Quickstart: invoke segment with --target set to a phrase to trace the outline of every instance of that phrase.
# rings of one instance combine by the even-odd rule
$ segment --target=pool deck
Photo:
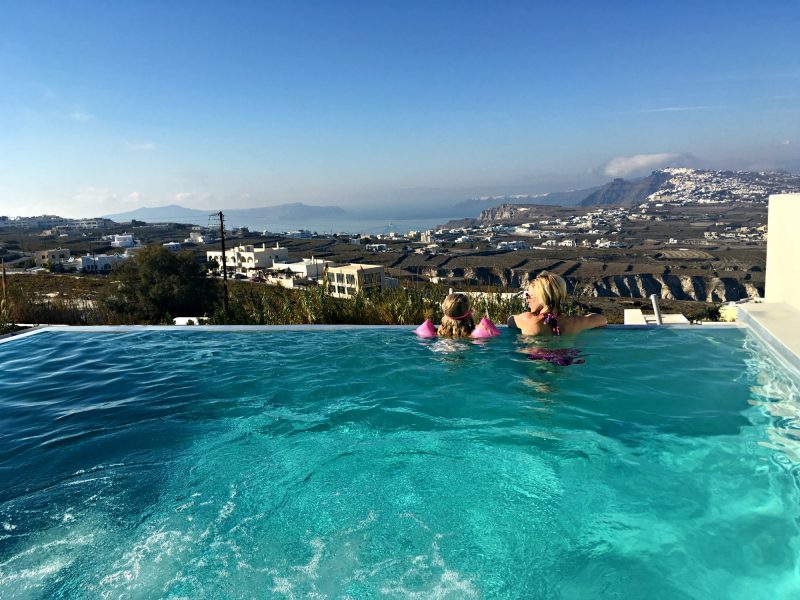
[[[646,314],[640,309],[624,309],[624,325],[657,325],[655,314]],[[662,314],[662,325],[687,325],[691,322],[682,314],[671,314]]]
[[[779,302],[743,303],[737,306],[737,320],[750,328],[756,336],[773,349],[779,356],[796,370],[800,372],[800,310],[790,304]]]

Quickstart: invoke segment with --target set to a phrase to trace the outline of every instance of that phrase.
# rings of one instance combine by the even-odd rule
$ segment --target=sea
[[[252,231],[268,231],[274,233],[301,230],[306,230],[320,234],[348,233],[353,234],[387,234],[391,232],[400,233],[411,231],[426,231],[448,222],[449,220],[463,218],[463,216],[407,219],[360,219],[349,216],[343,219],[316,219],[292,221],[271,221],[263,219],[226,219],[226,226],[231,227],[246,227]]]

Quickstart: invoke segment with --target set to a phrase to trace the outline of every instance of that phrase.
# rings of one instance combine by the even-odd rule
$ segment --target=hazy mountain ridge
[[[222,211],[229,222],[246,222],[254,220],[293,221],[307,219],[340,218],[348,214],[345,210],[337,206],[322,206],[308,205],[301,203],[289,203],[272,206],[241,209],[229,209]],[[214,218],[217,213],[174,205],[159,207],[144,207],[126,212],[103,216],[118,222],[124,222],[134,220],[149,222],[171,222],[201,224],[205,224],[209,218]]]
[[[448,205],[432,203],[421,211],[428,217],[440,213],[465,219],[500,220],[512,218],[527,206],[536,205],[579,206],[583,207],[604,206],[633,206],[646,202],[668,202],[693,201],[714,202],[745,201],[766,202],[770,194],[785,192],[800,192],[800,175],[783,172],[762,172],[720,171],[673,167],[654,171],[648,176],[630,180],[616,179],[602,186],[584,189],[540,194],[522,194],[487,196],[467,200]],[[265,207],[223,210],[227,221],[232,227],[262,222],[295,224],[330,219],[363,220],[365,215],[356,209],[347,211],[338,206],[319,206],[300,203],[288,203]],[[148,222],[170,222],[207,224],[216,216],[208,211],[172,205],[160,207],[144,207],[131,211],[105,216],[115,221],[125,222],[133,219]],[[374,213],[372,219],[389,218]]]

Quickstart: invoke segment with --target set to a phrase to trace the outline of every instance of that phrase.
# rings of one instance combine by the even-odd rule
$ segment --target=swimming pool
[[[0,345],[0,597],[537,598],[739,598],[790,597],[800,593],[800,468],[797,376],[778,366],[743,329],[695,328],[591,331],[572,341],[587,362],[563,367],[529,359],[530,346],[507,334],[481,343],[416,339],[407,328],[277,329],[220,333],[199,328],[88,333],[45,331]]]

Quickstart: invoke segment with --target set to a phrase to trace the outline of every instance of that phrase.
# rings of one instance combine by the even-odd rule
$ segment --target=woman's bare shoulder
[[[509,324],[513,320],[519,328],[519,324],[531,321],[534,317],[533,313],[527,312],[522,312],[524,313],[516,314],[509,318]]]
[[[539,321],[536,316],[529,312],[525,312],[512,316],[509,320],[509,325],[513,319],[515,327],[521,330],[523,334],[529,335],[538,332],[539,326]]]

